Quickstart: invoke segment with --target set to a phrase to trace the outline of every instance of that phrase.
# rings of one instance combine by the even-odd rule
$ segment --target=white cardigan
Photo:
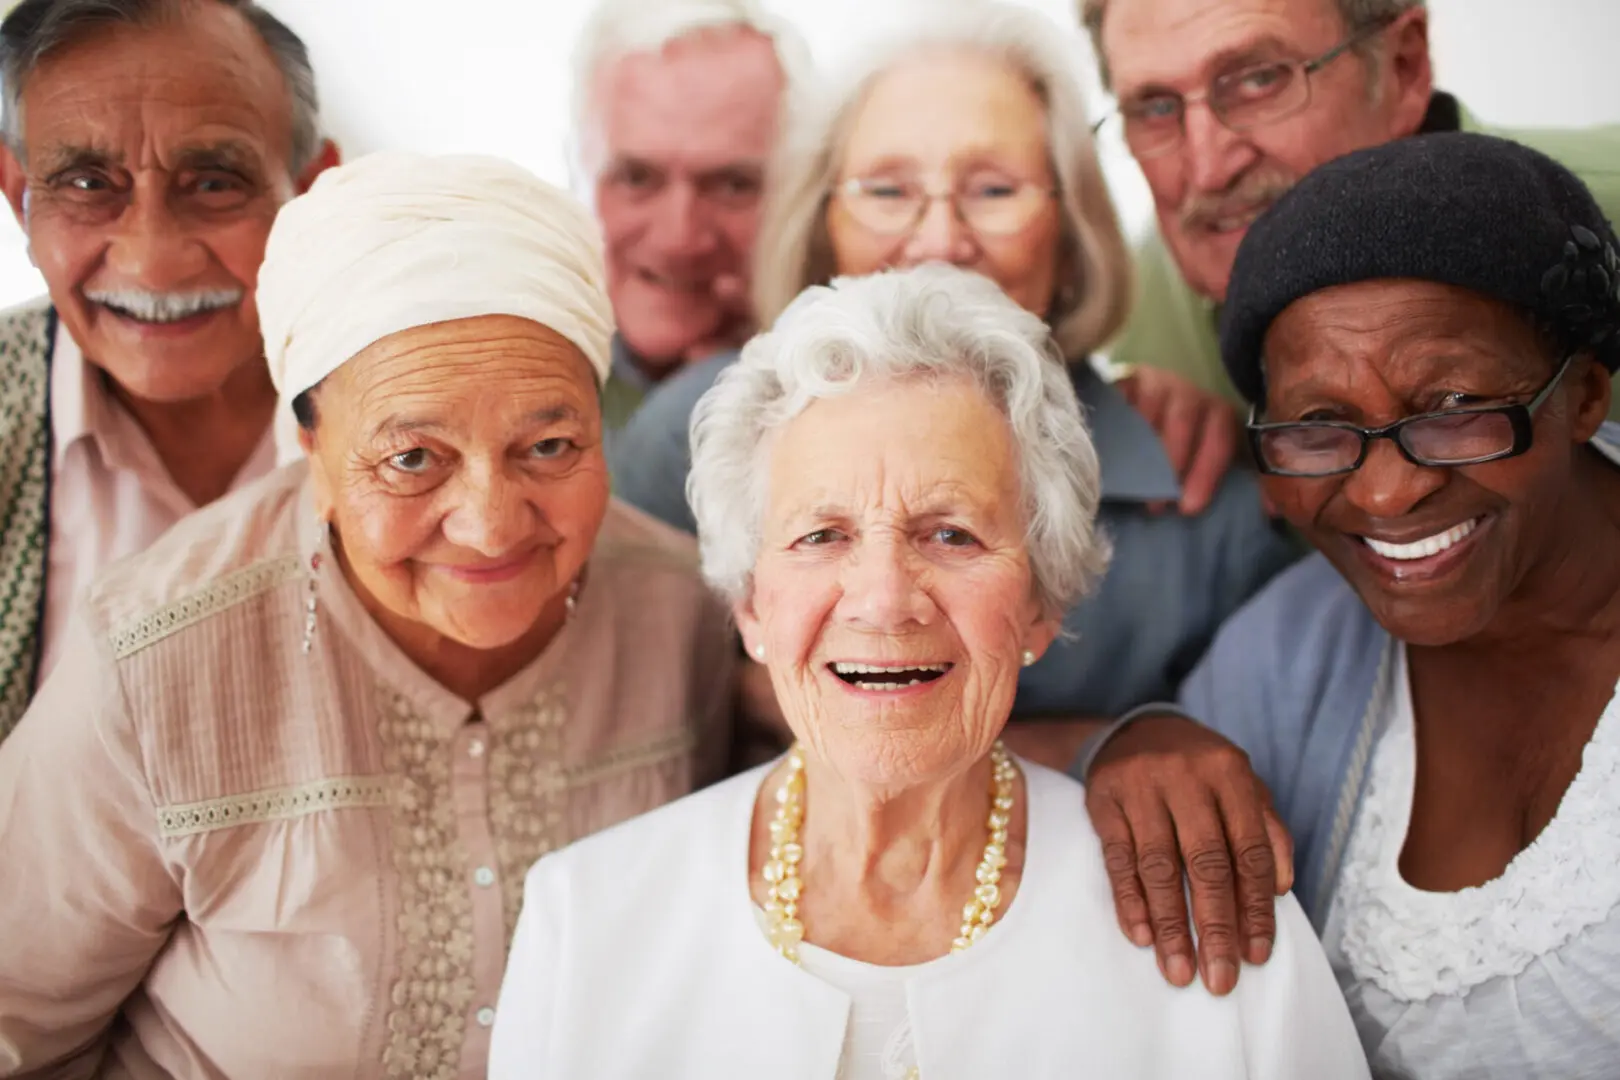
[[[758,927],[747,878],[753,808],[767,765],[550,854],[533,867],[497,1011],[491,1056],[491,1080],[712,1080],[731,1077],[835,1080],[849,1012],[848,996],[777,955]],[[907,984],[910,1019],[921,1080],[1053,1077],[1335,1080],[1369,1076],[1363,1053],[1328,961],[1293,896],[1279,902],[1277,945],[1265,967],[1244,967],[1235,993],[1218,1000],[1197,986],[1180,991],[1163,981],[1151,950],[1134,947],[1118,927],[1099,842],[1091,829],[1081,786],[1062,774],[1021,761],[1028,782],[1029,828],[1022,882],[1007,912],[974,947],[928,968]]]

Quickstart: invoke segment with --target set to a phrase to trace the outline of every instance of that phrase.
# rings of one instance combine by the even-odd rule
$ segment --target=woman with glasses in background
[[[1237,258],[1223,329],[1223,358],[1234,383],[1254,404],[1248,431],[1269,497],[1321,552],[1283,575],[1227,626],[1183,690],[1179,707],[1246,751],[1297,841],[1298,896],[1319,928],[1377,1076],[1411,1078],[1613,1078],[1620,1048],[1620,555],[1620,427],[1603,424],[1620,355],[1620,243],[1587,189],[1564,167],[1519,144],[1475,134],[1420,135],[1341,158],[1310,175],[1252,227]],[[1169,716],[1152,720],[1157,752],[1096,767],[1116,787],[1210,749],[1211,731]]]
[[[1101,525],[1114,542],[1115,560],[1098,589],[1067,616],[1064,637],[1020,679],[1008,745],[1036,761],[1066,769],[1099,719],[1172,692],[1206,648],[1220,622],[1296,556],[1295,549],[1267,522],[1252,472],[1237,469],[1222,480],[1211,505],[1195,516],[1154,512],[1181,493],[1164,446],[1151,425],[1089,364],[1089,356],[1118,330],[1129,310],[1132,267],[1096,155],[1072,59],[1081,47],[1077,37],[1036,12],[1007,3],[934,4],[899,33],[878,40],[791,111],[779,156],[772,166],[753,272],[758,323],[768,328],[801,290],[844,276],[941,261],[978,272],[1047,323],[1062,351],[1102,462]],[[634,452],[642,462],[663,461],[681,470],[654,483],[615,474],[617,494],[646,509],[659,493],[681,503],[687,462],[685,431],[693,404],[718,373],[697,368],[651,397],[614,450],[627,453],[649,430],[680,434],[678,447],[650,439]]]

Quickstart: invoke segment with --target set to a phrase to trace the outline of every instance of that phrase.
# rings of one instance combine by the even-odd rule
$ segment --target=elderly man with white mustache
[[[142,549],[189,512],[271,471],[276,459],[269,427],[277,399],[265,365],[253,292],[268,233],[277,210],[335,160],[335,149],[319,137],[315,83],[305,45],[287,27],[249,0],[120,0],[24,0],[0,23],[0,80],[5,98],[0,183],[27,235],[31,258],[46,280],[49,298],[0,315],[0,685],[0,740],[7,736],[55,661],[69,611],[103,565]]]

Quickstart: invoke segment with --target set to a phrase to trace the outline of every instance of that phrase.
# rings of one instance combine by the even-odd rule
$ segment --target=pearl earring
[[[1022,666],[1029,667],[1035,663],[1037,658],[1033,650],[1025,649],[1022,654]]]
[[[565,622],[571,620],[576,613],[581,586],[579,578],[577,578],[570,584],[568,593],[565,599]]]
[[[758,643],[752,648],[752,654],[757,661],[763,662],[765,658],[766,650],[763,643]]]
[[[309,654],[312,650],[317,621],[317,599],[318,575],[322,562],[322,554],[318,547],[310,557],[305,610],[306,614],[301,648],[304,654]],[[322,526],[323,534],[326,526],[323,522]]]

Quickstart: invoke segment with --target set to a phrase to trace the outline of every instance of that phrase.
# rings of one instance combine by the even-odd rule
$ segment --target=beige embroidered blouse
[[[59,665],[0,754],[0,1076],[482,1078],[499,986],[526,869],[543,852],[668,801],[719,775],[729,735],[734,649],[724,610],[700,582],[692,542],[618,502],[609,511],[574,618],[531,666],[475,705],[456,698],[408,661],[367,615],[329,558],[315,576],[308,569],[318,530],[299,463],[189,518],[144,553],[115,566],[95,586],[66,633]],[[312,650],[301,648],[310,592],[319,603]]]

